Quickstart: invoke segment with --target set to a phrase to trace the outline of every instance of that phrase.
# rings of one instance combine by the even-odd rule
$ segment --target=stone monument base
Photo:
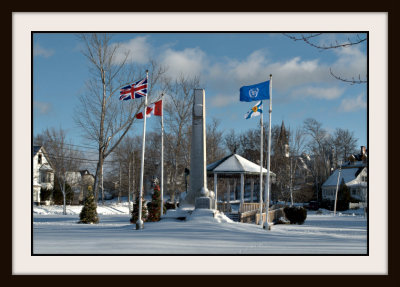
[[[195,209],[215,209],[215,200],[214,198],[206,197],[197,197],[195,200]]]

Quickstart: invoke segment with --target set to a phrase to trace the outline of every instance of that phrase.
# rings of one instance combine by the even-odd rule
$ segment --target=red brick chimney
[[[361,146],[361,154],[364,155],[366,151],[366,147],[365,146]]]

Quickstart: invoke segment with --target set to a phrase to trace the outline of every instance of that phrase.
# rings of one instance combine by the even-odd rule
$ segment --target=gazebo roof
[[[237,154],[232,154],[228,156],[211,164],[207,165],[207,172],[218,173],[226,173],[233,174],[237,173],[252,174],[260,174],[260,166],[248,160]],[[267,169],[263,168],[263,174],[267,174]]]

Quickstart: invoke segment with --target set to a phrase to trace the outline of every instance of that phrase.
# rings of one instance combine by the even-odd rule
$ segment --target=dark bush
[[[292,206],[290,207],[285,207],[284,209],[285,217],[289,220],[291,224],[303,224],[307,217],[307,210],[303,207],[298,207]]]
[[[53,193],[53,201],[55,205],[63,205],[63,195],[61,190],[58,186],[54,188]],[[66,204],[69,205],[72,203],[74,195],[72,190],[68,184],[65,185],[66,199]]]
[[[40,195],[40,200],[43,201],[47,201],[51,199],[52,191],[52,189],[49,189],[41,188]]]
[[[57,205],[63,205],[63,196],[58,178],[56,176],[54,182],[54,187],[52,191],[52,199],[54,204]],[[66,204],[69,205],[72,203],[74,196],[72,189],[68,183],[65,183],[66,200]]]
[[[321,201],[321,203],[320,207],[328,210],[333,210],[334,208],[334,201],[330,200],[327,200],[325,199]]]

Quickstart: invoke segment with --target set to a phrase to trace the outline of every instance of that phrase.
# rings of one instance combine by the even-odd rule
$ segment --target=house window
[[[363,181],[361,182],[367,182],[367,176],[362,176],[361,180]]]
[[[50,177],[50,173],[48,172],[42,172],[41,175],[41,183],[49,183],[51,182]]]
[[[38,164],[42,164],[42,156],[40,153],[38,156]]]

